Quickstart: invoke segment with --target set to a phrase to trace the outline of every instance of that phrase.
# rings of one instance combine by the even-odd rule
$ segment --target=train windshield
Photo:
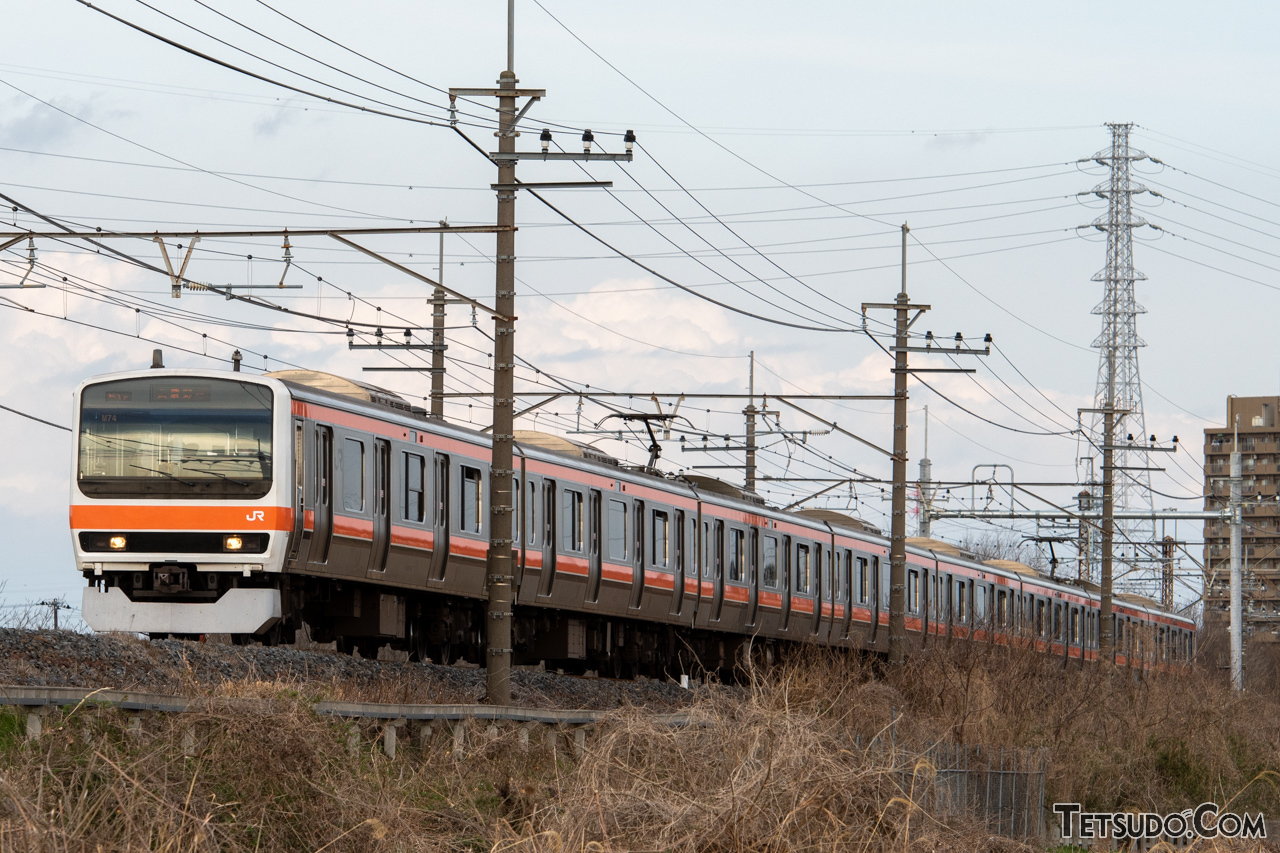
[[[227,499],[264,497],[270,490],[272,474],[272,390],[250,382],[203,378],[167,378],[118,380],[84,387],[80,412],[78,484],[85,496],[104,498],[134,498]]]

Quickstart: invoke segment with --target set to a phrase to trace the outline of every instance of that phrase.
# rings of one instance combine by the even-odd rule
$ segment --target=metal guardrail
[[[363,718],[387,720],[438,721],[478,720],[540,723],[552,725],[588,725],[599,723],[611,712],[581,709],[549,709],[467,704],[427,705],[322,701],[310,705],[317,714],[345,718]],[[125,710],[176,713],[206,711],[213,705],[251,711],[266,712],[274,700],[237,697],[188,697],[133,691],[63,687],[38,687],[15,685],[0,685],[0,704],[30,708],[75,706],[83,703],[108,705]],[[653,716],[658,722],[673,726],[691,725],[694,721],[689,713],[670,713]]]

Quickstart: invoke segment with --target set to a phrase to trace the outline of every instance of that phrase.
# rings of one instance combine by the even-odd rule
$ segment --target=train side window
[[[968,598],[966,589],[967,585],[964,580],[957,580],[955,587],[955,599],[954,608],[956,621],[963,623],[968,621]]]
[[[523,533],[523,520],[520,512],[521,496],[521,482],[519,476],[513,476],[511,482],[511,503],[510,507],[511,519],[511,533],[513,545],[520,543]]]
[[[776,537],[765,535],[762,541],[762,565],[761,582],[762,586],[772,589],[776,588],[778,583],[778,567],[777,563],[778,541]]]
[[[583,498],[581,493],[575,490],[565,489],[562,493],[562,500],[560,520],[562,535],[562,546],[566,551],[582,552],[584,543],[583,518]]]
[[[1062,640],[1062,604],[1055,603],[1053,609],[1053,639],[1058,640]]]
[[[741,582],[744,576],[745,560],[745,535],[743,531],[730,528],[728,547],[728,569],[727,580],[735,582]]]
[[[820,564],[818,574],[820,586],[821,596],[824,600],[830,601],[832,592],[832,562],[831,555],[826,548],[819,546],[817,550],[817,556]]]
[[[832,590],[833,600],[838,601],[842,601],[843,582],[842,584],[843,574],[844,556],[842,551],[837,549],[833,552],[832,581],[830,588]]]
[[[702,577],[707,578],[713,577],[712,576],[710,533],[710,523],[705,520],[702,524],[701,542],[702,570]]]
[[[908,571],[907,584],[907,607],[909,612],[915,614],[919,614],[919,570],[912,569]]]
[[[796,549],[795,582],[795,591],[802,594],[806,594],[810,591],[811,578],[810,555],[810,548],[806,545],[797,544]]]
[[[482,512],[483,496],[482,474],[480,470],[467,466],[461,466],[461,489],[460,528],[462,532],[473,533],[480,533],[482,529],[483,511]]]
[[[426,460],[423,456],[411,453],[404,453],[405,471],[405,486],[403,512],[403,519],[407,521],[422,523],[426,517],[425,482]]]
[[[996,594],[996,618],[997,622],[1000,626],[1004,626],[1008,624],[1008,616],[1009,612],[1008,605],[1008,593],[1004,590],[998,590]]]
[[[975,584],[975,617],[979,623],[985,622],[987,615],[987,604],[988,590],[986,586],[981,584]]]
[[[1035,608],[1034,629],[1036,636],[1043,637],[1046,629],[1045,610],[1045,601],[1040,599],[1035,599]]]
[[[346,511],[363,512],[365,501],[365,446],[362,441],[346,437],[343,442],[342,457],[343,487],[343,506]]]
[[[669,517],[667,512],[654,509],[652,513],[651,552],[651,564],[658,568],[668,568],[670,561],[670,554]]]
[[[624,562],[627,558],[628,526],[628,510],[625,502],[611,499],[609,503],[609,519],[608,523],[609,549],[608,555],[611,560]]]
[[[857,588],[857,600],[859,604],[864,604],[868,603],[870,592],[870,582],[868,568],[868,562],[866,558],[857,557],[857,576],[856,580]]]
[[[538,539],[538,515],[537,484],[531,480],[527,485],[528,492],[525,504],[528,515],[526,525],[528,546],[536,546]]]

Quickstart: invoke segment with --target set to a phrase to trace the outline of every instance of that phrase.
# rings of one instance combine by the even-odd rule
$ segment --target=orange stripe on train
[[[293,510],[287,507],[265,506],[233,506],[93,505],[74,505],[70,507],[70,527],[77,530],[97,529],[114,530],[152,530],[287,531],[293,528]]]

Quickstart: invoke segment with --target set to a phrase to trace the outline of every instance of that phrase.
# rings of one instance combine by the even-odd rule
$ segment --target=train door
[[[815,542],[813,550],[815,563],[811,583],[811,590],[813,597],[813,616],[810,628],[810,632],[815,635],[819,635],[822,619],[824,602],[829,598],[829,580],[823,577],[824,573],[830,571],[827,551],[821,542]]]
[[[871,606],[871,617],[872,623],[871,640],[872,644],[876,643],[879,635],[881,588],[880,560],[878,556],[872,556],[870,560],[871,570],[871,581],[872,585],[871,594],[872,599]]]
[[[591,604],[598,603],[602,571],[602,531],[602,496],[599,490],[591,489],[589,495],[588,518],[588,577],[584,600]]]
[[[333,526],[333,499],[332,495],[333,475],[333,433],[329,427],[317,425],[315,429],[314,442],[315,464],[312,471],[314,501],[313,534],[312,546],[308,555],[310,562],[318,564],[327,563],[332,538]]]
[[[852,622],[852,605],[854,601],[854,558],[851,549],[844,549],[843,571],[844,585],[844,596],[843,601],[845,609],[842,626],[842,638],[849,639]]]
[[[633,577],[630,591],[629,608],[633,610],[638,610],[642,607],[645,581],[645,562],[646,558],[645,547],[645,502],[637,499],[634,504],[633,515],[634,519],[633,532]]]
[[[759,585],[758,569],[759,561],[760,535],[758,527],[751,527],[746,557],[747,561],[746,574],[748,589],[748,603],[745,621],[745,625],[749,627],[755,627],[758,607]]]
[[[685,592],[686,561],[685,530],[685,511],[676,509],[674,513],[674,556],[672,597],[669,613],[673,616],[680,616]]]
[[[304,522],[307,503],[305,493],[307,481],[305,471],[305,425],[303,419],[294,419],[293,457],[294,485],[292,498],[293,518],[287,555],[287,564],[291,567],[297,567],[301,547],[305,536]]]
[[[791,537],[783,535],[782,549],[782,566],[779,574],[782,596],[781,611],[781,630],[786,632],[789,628],[792,600],[792,578],[793,550]]]
[[[725,566],[725,526],[723,521],[717,520],[713,521],[712,543],[712,567],[714,588],[710,621],[717,622],[721,619],[724,598]]]
[[[539,578],[538,597],[549,597],[552,593],[556,568],[556,536],[557,492],[555,480],[543,480],[543,556],[541,573]]]
[[[379,576],[386,571],[391,534],[391,475],[390,442],[384,439],[374,439],[374,458],[373,519],[373,538],[367,570],[369,576]]]
[[[433,533],[430,575],[430,579],[436,581],[444,581],[450,548],[449,502],[450,486],[450,457],[446,454],[436,453],[434,458],[433,483],[432,519]]]

